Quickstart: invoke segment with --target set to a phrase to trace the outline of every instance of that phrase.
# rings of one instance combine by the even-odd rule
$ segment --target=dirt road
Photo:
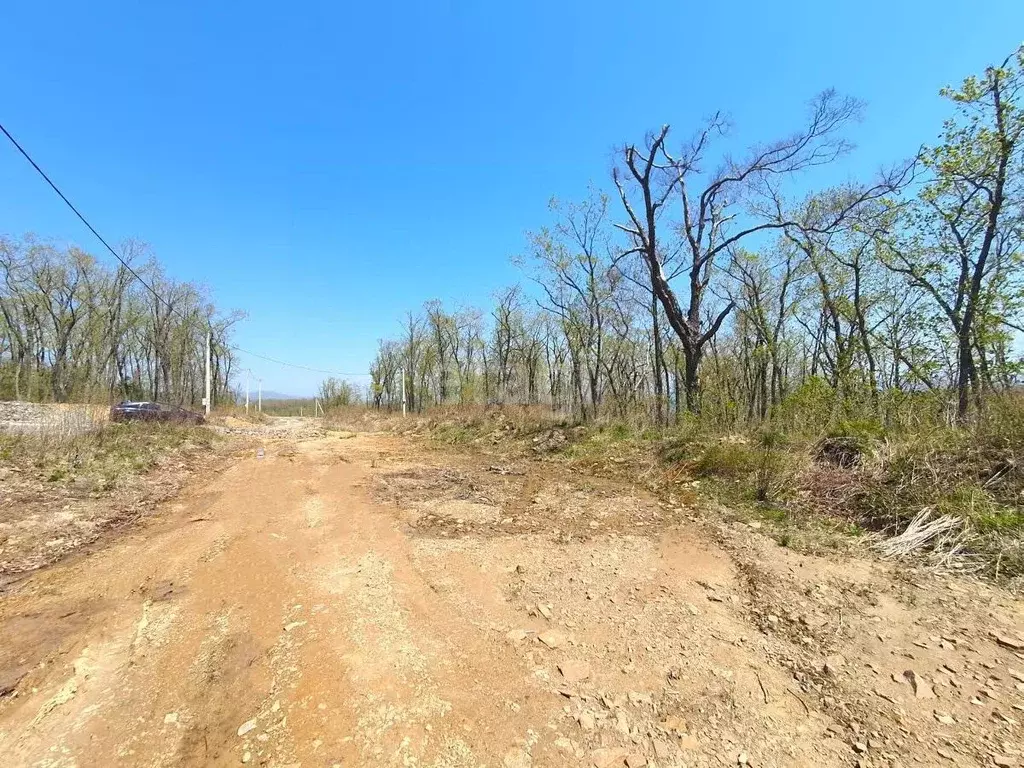
[[[970,582],[898,578],[880,563],[800,556],[781,548],[746,525],[698,523],[692,509],[656,502],[637,490],[543,466],[495,466],[482,459],[424,451],[402,437],[324,434],[300,420],[282,420],[266,436],[264,458],[251,455],[189,490],[128,535],[9,586],[0,603],[0,760],[3,766],[405,766],[986,765],[1023,764],[1024,645],[1020,604],[1007,595]]]

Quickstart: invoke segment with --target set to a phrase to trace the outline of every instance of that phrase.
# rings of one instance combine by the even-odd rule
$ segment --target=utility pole
[[[406,371],[403,367],[402,372],[402,409],[403,417],[406,416],[407,407],[406,390]]]
[[[212,331],[209,329],[206,335],[205,356],[205,396],[203,402],[205,409],[205,415],[209,417],[211,409],[211,357]]]
[[[262,414],[262,379],[258,379],[258,412]]]
[[[245,409],[246,415],[248,415],[249,411],[250,380],[250,374],[251,372],[248,368],[246,371],[246,386]]]

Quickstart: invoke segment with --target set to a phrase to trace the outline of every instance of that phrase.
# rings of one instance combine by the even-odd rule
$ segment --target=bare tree
[[[702,169],[710,142],[727,127],[720,115],[714,116],[676,158],[666,147],[669,125],[649,136],[643,149],[628,144],[621,152],[627,175],[617,166],[612,175],[630,223],[618,225],[636,244],[623,255],[639,254],[646,264],[651,287],[681,345],[684,358],[684,385],[688,410],[699,410],[699,369],[706,345],[716,334],[735,305],[728,301],[705,321],[703,310],[709,287],[716,274],[719,258],[748,238],[762,232],[782,229],[792,223],[762,215],[761,198],[777,198],[776,186],[781,178],[809,168],[831,162],[850,148],[839,132],[859,113],[860,104],[828,90],[813,100],[806,128],[788,137],[752,148],[742,160],[725,157],[719,169],[706,177]],[[681,218],[676,225],[683,233],[686,252],[685,267],[676,273],[685,276],[688,305],[684,310],[671,283],[673,275],[666,268],[666,250],[658,229],[665,205],[677,194],[682,206]],[[627,187],[627,179],[639,195],[639,203]]]

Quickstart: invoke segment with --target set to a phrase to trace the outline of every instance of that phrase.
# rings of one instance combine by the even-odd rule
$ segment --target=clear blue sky
[[[859,148],[839,172],[861,176],[933,139],[948,111],[936,90],[1003,58],[1024,36],[1024,2],[993,0],[981,12],[954,0],[868,0],[856,3],[788,2],[545,2],[329,3],[70,2],[6,3],[0,61],[0,118],[110,241],[132,236],[148,241],[173,276],[209,285],[220,305],[249,312],[236,337],[240,345],[278,358],[341,371],[366,371],[378,338],[395,334],[400,314],[430,298],[485,305],[495,288],[520,279],[508,258],[523,249],[523,231],[544,224],[549,196],[580,197],[590,181],[606,184],[613,147],[667,122],[683,137],[719,107],[732,115],[740,142],[768,139],[797,127],[806,99],[829,86],[867,101],[867,119],[853,133]],[[0,146],[0,233],[31,232],[80,244],[103,258],[102,249],[7,144]],[[320,377],[251,359],[267,388],[294,393],[311,393]]]

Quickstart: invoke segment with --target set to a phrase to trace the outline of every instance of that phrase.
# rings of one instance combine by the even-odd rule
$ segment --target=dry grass
[[[49,483],[74,484],[96,491],[112,489],[127,478],[149,471],[165,456],[180,449],[209,449],[215,438],[214,433],[201,427],[170,424],[96,424],[84,425],[76,421],[54,423],[47,429],[32,433],[0,436],[0,468],[20,473],[24,477],[37,477]]]
[[[550,409],[519,407],[447,407],[408,417],[351,409],[339,415],[328,414],[327,423],[357,431],[386,431],[423,436],[441,444],[478,446],[492,452],[567,461],[591,474],[625,476],[663,494],[691,494],[697,487],[704,498],[716,500],[772,526],[783,545],[805,539],[808,531],[813,541],[868,532],[879,539],[882,556],[912,558],[945,568],[976,571],[1012,586],[1024,583],[1024,399],[998,400],[970,429],[916,425],[915,430],[888,431],[871,420],[839,422],[823,428],[824,434],[794,434],[762,427],[745,434],[718,434],[695,419],[673,428],[655,430],[628,423],[607,421],[578,426]]]
[[[149,423],[93,425],[83,431],[78,423],[58,421],[45,431],[0,435],[0,522],[0,583],[5,575],[26,572],[54,562],[82,546],[97,540],[105,531],[126,525],[154,511],[156,502],[172,497],[202,458],[203,466],[209,466],[211,449],[218,438],[213,431],[204,427]]]

